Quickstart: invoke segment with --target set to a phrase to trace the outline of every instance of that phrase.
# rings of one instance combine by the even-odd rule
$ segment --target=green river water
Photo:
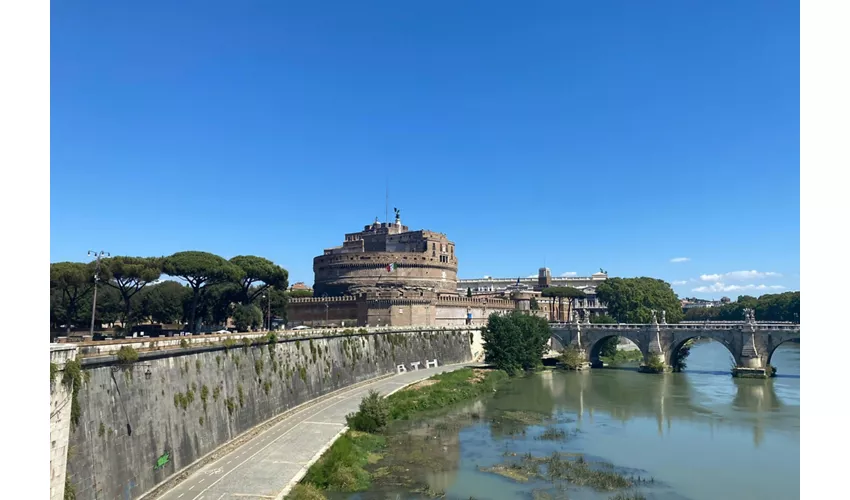
[[[618,493],[638,493],[649,499],[767,499],[778,500],[799,498],[799,419],[800,415],[799,344],[783,344],[772,357],[779,376],[770,380],[735,379],[729,375],[730,353],[719,343],[709,342],[694,345],[684,373],[653,375],[638,373],[634,366],[590,370],[582,373],[551,370],[508,381],[493,395],[408,422],[398,423],[391,429],[386,457],[371,468],[376,477],[369,492],[330,496],[349,500],[433,498],[442,495],[448,499],[611,499]],[[523,483],[482,469],[519,460],[526,453],[543,458],[557,451],[566,459],[581,456],[596,469],[614,471],[637,483],[632,488],[602,491],[538,477]],[[540,439],[545,430],[565,431],[564,438],[553,440]]]

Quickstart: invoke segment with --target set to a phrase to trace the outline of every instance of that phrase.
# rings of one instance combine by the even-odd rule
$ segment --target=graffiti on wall
[[[169,463],[170,459],[170,452],[166,451],[165,453],[158,458],[156,464],[154,468],[154,470],[158,470],[165,466],[165,465]]]
[[[426,360],[426,369],[431,368],[437,367],[438,363],[436,359],[432,361]],[[404,364],[398,364],[397,367],[397,373],[406,373],[408,370]],[[410,364],[414,372],[420,369],[421,362],[412,362]]]

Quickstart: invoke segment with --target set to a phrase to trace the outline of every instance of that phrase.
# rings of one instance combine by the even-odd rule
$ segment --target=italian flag
[[[386,267],[387,272],[392,272],[397,268],[397,264],[395,263],[390,263],[392,264],[388,264]]]

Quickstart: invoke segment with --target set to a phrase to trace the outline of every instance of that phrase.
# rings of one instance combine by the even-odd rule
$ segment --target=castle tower
[[[538,276],[538,288],[547,288],[551,286],[551,274],[550,269],[544,267],[539,269]]]

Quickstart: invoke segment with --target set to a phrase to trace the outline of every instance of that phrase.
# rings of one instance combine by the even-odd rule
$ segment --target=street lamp
[[[87,253],[88,257],[94,255],[96,258],[96,265],[94,279],[93,300],[90,330],[90,334],[93,338],[96,311],[97,289],[97,284],[99,279],[100,263],[101,259],[105,254],[108,258],[112,255],[108,252],[101,251],[97,252],[89,250]]]
[[[267,298],[267,331],[271,331],[271,294],[269,293],[268,295],[264,293],[262,296],[264,299]]]

